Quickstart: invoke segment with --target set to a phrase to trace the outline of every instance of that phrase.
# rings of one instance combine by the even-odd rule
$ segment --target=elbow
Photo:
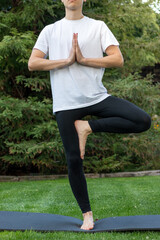
[[[28,70],[30,71],[34,71],[33,66],[30,60],[28,63]]]
[[[124,65],[124,59],[122,57],[119,61],[119,64],[118,64],[121,69]]]
[[[32,68],[28,66],[28,70],[30,71],[34,71],[33,70]]]

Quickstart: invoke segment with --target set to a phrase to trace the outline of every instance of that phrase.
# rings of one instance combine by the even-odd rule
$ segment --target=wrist
[[[68,58],[66,60],[66,66],[67,66],[71,65],[71,60],[72,59]]]
[[[80,64],[82,65],[86,65],[86,63],[87,59],[83,57],[81,60]]]

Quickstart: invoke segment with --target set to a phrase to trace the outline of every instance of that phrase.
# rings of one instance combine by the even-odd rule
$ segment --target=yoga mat
[[[5,211],[0,211],[0,230],[8,230],[14,231],[21,230],[19,231],[32,230],[46,232],[60,231],[83,232],[88,232],[92,233],[96,232],[125,231],[147,231],[145,230],[154,231],[160,231],[160,215],[149,215],[133,216],[129,216],[111,217],[100,219],[96,221],[94,219],[95,225],[92,230],[84,230],[80,229],[81,225],[83,224],[83,220],[78,219],[73,217],[60,215],[56,214],[40,213],[27,212]]]

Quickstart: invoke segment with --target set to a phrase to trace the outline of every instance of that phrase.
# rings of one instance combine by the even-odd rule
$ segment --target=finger
[[[75,36],[78,41],[78,33],[76,33]]]
[[[76,43],[77,40],[77,36],[74,32],[74,39]]]
[[[73,33],[73,36],[72,43],[75,44],[76,38],[75,37],[75,33]]]
[[[77,34],[75,34],[75,38],[76,46],[78,43],[78,38]]]

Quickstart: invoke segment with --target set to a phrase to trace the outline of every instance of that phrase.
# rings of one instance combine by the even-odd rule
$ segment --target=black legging
[[[134,104],[126,100],[113,96],[109,96],[101,102],[88,107],[70,110],[65,110],[56,112],[56,119],[60,133],[62,139],[66,157],[68,169],[68,175],[71,188],[81,210],[83,214],[84,213],[91,210],[87,188],[86,179],[83,170],[83,161],[80,156],[79,141],[77,132],[75,127],[74,122],[81,119],[87,115],[92,115],[97,116],[102,118],[100,119],[93,119],[88,121],[89,124],[93,132],[99,132],[122,133],[139,133],[145,131],[149,129],[151,125],[151,119],[149,115],[144,111]]]

